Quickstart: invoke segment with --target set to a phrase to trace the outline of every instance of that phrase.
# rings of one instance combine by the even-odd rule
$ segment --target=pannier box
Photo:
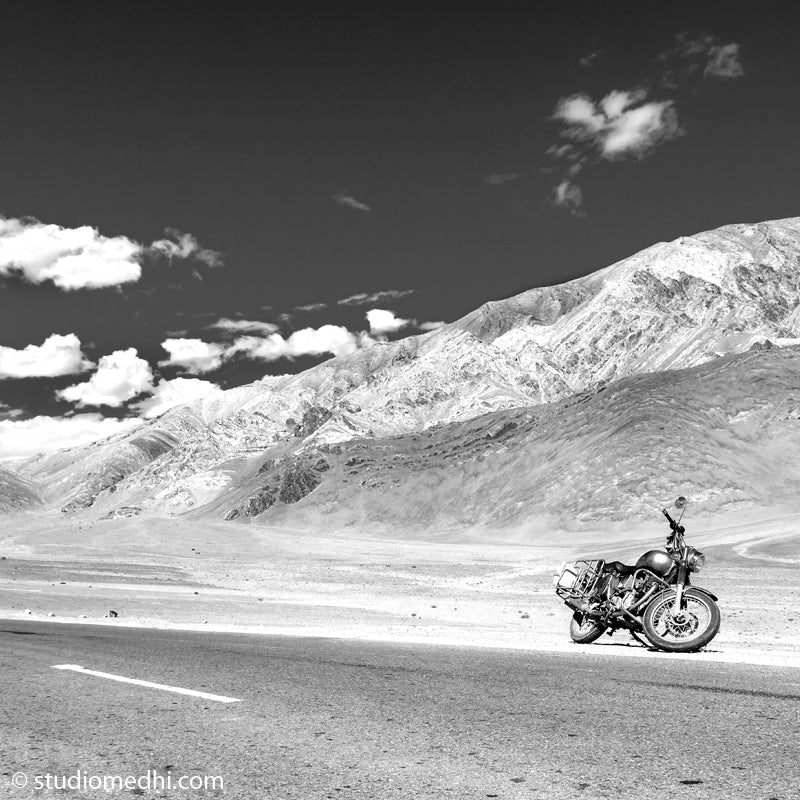
[[[569,604],[573,601],[586,598],[592,595],[597,587],[605,565],[605,560],[579,560],[572,564],[564,563],[560,570],[555,576],[553,582],[557,594]]]
[[[561,566],[559,570],[555,575],[553,581],[554,586],[567,589],[571,589],[574,585],[578,575],[578,570],[575,565],[564,562]]]

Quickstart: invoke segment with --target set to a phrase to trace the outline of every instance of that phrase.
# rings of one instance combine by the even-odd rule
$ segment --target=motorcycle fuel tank
[[[635,565],[637,569],[643,568],[651,571],[662,578],[667,576],[675,563],[672,557],[664,551],[658,550],[652,550],[643,554],[637,561]]]

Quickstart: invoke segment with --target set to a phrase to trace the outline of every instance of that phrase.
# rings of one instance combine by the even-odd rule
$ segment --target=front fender
[[[716,595],[709,591],[701,587],[693,586],[691,587],[696,591],[701,592],[709,597],[714,601],[718,601],[720,599]]]

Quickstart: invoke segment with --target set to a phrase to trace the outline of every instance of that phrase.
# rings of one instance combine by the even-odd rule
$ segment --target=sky
[[[468,4],[426,2],[265,4],[257,12],[244,3],[49,3],[0,1],[0,73],[4,78],[0,116],[0,459],[89,440],[151,418],[177,403],[272,375],[299,372],[329,357],[452,322],[487,301],[589,274],[652,244],[728,224],[796,216],[800,133],[798,11],[784,2],[560,2]]]

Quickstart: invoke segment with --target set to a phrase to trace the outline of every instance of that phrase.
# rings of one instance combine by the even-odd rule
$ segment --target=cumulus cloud
[[[601,159],[614,160],[630,157],[642,158],[651,153],[657,146],[678,136],[680,132],[677,115],[672,101],[648,101],[646,90],[624,91],[614,90],[597,103],[585,95],[575,95],[559,99],[552,119],[563,123],[562,135],[573,142],[595,151]]]
[[[142,252],[141,245],[124,236],[104,237],[93,227],[66,228],[52,224],[45,224],[33,219],[0,218],[0,275],[18,275],[28,282],[36,284],[51,281],[61,289],[67,290],[103,288],[136,281],[141,277],[140,257]]]
[[[182,232],[173,228],[166,228],[167,238],[155,241],[150,245],[149,251],[161,254],[171,261],[176,259],[183,260],[190,258],[200,261],[212,268],[222,266],[222,255],[218,252],[201,246],[196,238],[191,234]],[[203,278],[198,272],[195,277]]]
[[[523,175],[517,172],[511,172],[507,173],[497,173],[486,176],[483,180],[486,183],[492,185],[501,185],[521,179]]]
[[[86,359],[81,351],[81,344],[75,333],[65,335],[54,334],[45,339],[41,345],[29,345],[22,349],[0,346],[0,379],[9,378],[52,377],[79,373],[94,366]]]
[[[726,80],[737,78],[744,75],[744,70],[740,60],[739,51],[739,45],[735,43],[731,43],[724,45],[717,45],[712,47],[709,58],[703,73],[705,77]]]
[[[567,179],[564,179],[554,188],[552,200],[552,204],[557,207],[562,208],[575,215],[581,215],[580,211],[583,201],[583,197],[581,187]]]
[[[742,77],[745,73],[740,56],[740,45],[734,42],[723,43],[716,37],[708,35],[692,35],[682,32],[675,37],[675,45],[659,54],[657,60],[664,65],[663,84],[673,87],[693,75],[700,75],[706,79],[725,81]]]
[[[234,320],[223,317],[206,327],[210,328],[235,333],[253,333],[265,335],[275,332],[279,329],[275,324],[261,321],[249,320]]]
[[[546,153],[558,162],[557,168],[544,168],[543,172],[557,172],[560,180],[552,189],[551,204],[577,216],[586,216],[579,210],[583,203],[582,192],[573,179],[587,166],[629,159],[642,159],[650,155],[661,145],[684,134],[679,123],[676,102],[671,98],[653,98],[648,89],[640,88],[631,90],[614,90],[596,100],[584,92],[559,98],[551,119],[560,124],[561,142],[550,147]],[[736,42],[724,43],[712,36],[683,34],[675,37],[674,45],[657,56],[661,90],[673,90],[694,76],[701,79],[730,80],[744,75],[739,46]],[[579,62],[589,68],[599,53],[594,53]],[[658,83],[658,76],[653,77],[643,85]]]
[[[159,366],[176,366],[188,372],[200,374],[218,369],[222,364],[226,351],[226,346],[219,344],[206,342],[199,339],[181,338],[167,338],[160,346],[169,353],[169,358],[159,362]]]
[[[137,419],[123,419],[105,418],[97,413],[85,413],[67,417],[40,416],[25,420],[0,420],[0,459],[29,456],[39,452],[48,452],[57,449],[82,445],[128,430],[142,421]]]
[[[152,396],[131,406],[147,420],[158,416],[173,407],[197,400],[220,391],[220,387],[216,384],[202,379],[180,377],[170,380],[161,380],[153,389]]]
[[[392,301],[414,293],[416,290],[396,290],[385,290],[372,293],[359,293],[337,301],[337,305],[351,305],[356,306],[369,305],[382,302]]]
[[[148,362],[139,357],[136,348],[127,348],[102,357],[99,361],[97,370],[88,381],[73,385],[57,392],[57,398],[76,403],[79,407],[104,405],[117,407],[140,394],[152,390],[153,374]]]
[[[238,338],[229,350],[230,355],[239,354],[249,358],[266,361],[273,361],[282,358],[292,358],[305,355],[320,355],[328,353],[336,356],[353,352],[363,345],[360,335],[351,332],[342,326],[324,325],[319,328],[307,328],[295,331],[287,339],[276,333],[266,337],[247,336]]]
[[[1,401],[0,402],[0,419],[13,419],[24,414],[23,410],[15,408]]]
[[[96,289],[119,286],[140,280],[142,272],[141,261],[147,255],[162,255],[170,260],[192,258],[213,267],[222,265],[221,255],[215,251],[201,247],[194,236],[167,228],[168,238],[156,241],[147,247],[125,236],[107,237],[91,226],[68,228],[53,224],[46,224],[32,218],[18,219],[0,217],[0,276],[17,276],[30,283],[39,284],[49,281],[62,290]]]
[[[353,209],[358,211],[367,212],[371,211],[371,207],[355,198],[347,192],[341,192],[336,194],[332,198],[335,203],[341,206]]]
[[[414,321],[409,319],[403,319],[396,316],[393,311],[381,309],[372,309],[366,312],[366,317],[370,326],[370,333],[374,335],[383,335],[397,331],[414,323]]]

